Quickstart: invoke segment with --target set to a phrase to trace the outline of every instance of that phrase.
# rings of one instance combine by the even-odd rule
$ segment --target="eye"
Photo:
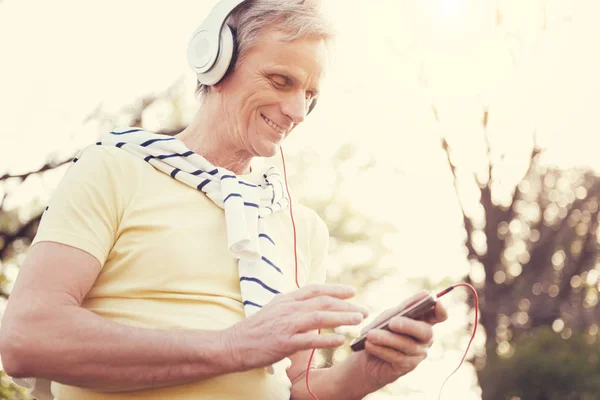
[[[271,75],[270,79],[273,85],[278,88],[284,88],[289,84],[290,80],[290,79],[285,76],[281,75]]]

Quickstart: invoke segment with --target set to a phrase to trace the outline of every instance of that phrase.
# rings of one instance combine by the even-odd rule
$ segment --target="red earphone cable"
[[[285,164],[285,160],[283,152],[283,149],[280,145],[280,151],[282,162],[284,175],[284,179],[289,202],[290,215],[293,231],[294,256],[295,268],[295,278],[297,287],[300,288],[298,277],[298,272],[297,249],[297,242],[295,222],[294,220],[293,213],[291,197],[288,184],[286,167]]]
[[[285,160],[283,152],[283,149],[280,145],[280,152],[282,160],[284,179],[289,202],[290,215],[293,231],[293,239],[295,271],[295,279],[297,287],[300,288],[298,277],[298,270],[297,247],[297,240],[295,223],[293,215],[292,202],[287,179],[287,173],[285,164]],[[310,367],[315,353],[314,347],[311,352],[306,370],[305,378],[307,390],[314,400],[319,400],[317,396],[313,393],[310,387],[309,380]],[[317,333],[320,334],[320,329]]]
[[[475,320],[473,324],[473,331],[464,354],[458,366],[443,382],[439,392],[438,399],[441,399],[442,392],[444,387],[446,383],[458,370],[462,365],[467,355],[472,342],[474,339],[477,329],[479,318],[478,319],[479,314],[478,295],[475,288],[471,285],[467,283],[458,283],[447,288],[437,294],[438,299],[452,290],[457,287],[466,287],[472,291],[474,298]]]

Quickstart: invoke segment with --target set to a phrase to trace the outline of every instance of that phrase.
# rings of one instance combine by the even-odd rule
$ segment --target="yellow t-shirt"
[[[224,211],[202,193],[157,170],[146,162],[122,149],[104,146],[91,146],[83,152],[80,158],[66,173],[43,216],[33,244],[44,241],[58,242],[84,250],[99,260],[102,270],[83,303],[83,307],[107,319],[138,327],[219,330],[227,328],[245,318],[240,292],[237,260],[228,252]],[[53,395],[58,400],[93,400],[168,399],[173,400],[236,399],[287,400],[290,396],[290,382],[282,368],[272,375],[263,368],[251,371],[225,375],[189,384],[133,392],[101,393],[56,383],[51,384]],[[327,227],[315,212],[294,202],[298,255],[298,272],[300,285],[325,282],[325,260],[328,240]],[[277,244],[277,250],[287,263],[279,265],[285,276],[284,292],[296,290],[294,264],[292,225],[288,209],[265,217],[265,227]],[[258,184],[260,171],[255,167],[252,173],[243,178]]]

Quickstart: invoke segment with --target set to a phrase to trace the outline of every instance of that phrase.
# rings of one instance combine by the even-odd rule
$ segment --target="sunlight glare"
[[[467,6],[467,0],[437,0],[438,5],[437,5],[440,15],[446,17],[453,17],[464,16]]]

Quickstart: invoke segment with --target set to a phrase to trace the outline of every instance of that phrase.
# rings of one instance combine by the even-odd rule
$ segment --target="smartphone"
[[[404,316],[413,319],[420,319],[429,311],[433,309],[437,301],[436,294],[428,293],[424,298],[408,306],[399,306],[399,309],[391,316],[377,325],[371,328],[362,335],[355,339],[350,346],[353,351],[359,351],[364,349],[367,335],[370,330],[377,329],[390,330],[389,323],[391,319],[397,316]]]

